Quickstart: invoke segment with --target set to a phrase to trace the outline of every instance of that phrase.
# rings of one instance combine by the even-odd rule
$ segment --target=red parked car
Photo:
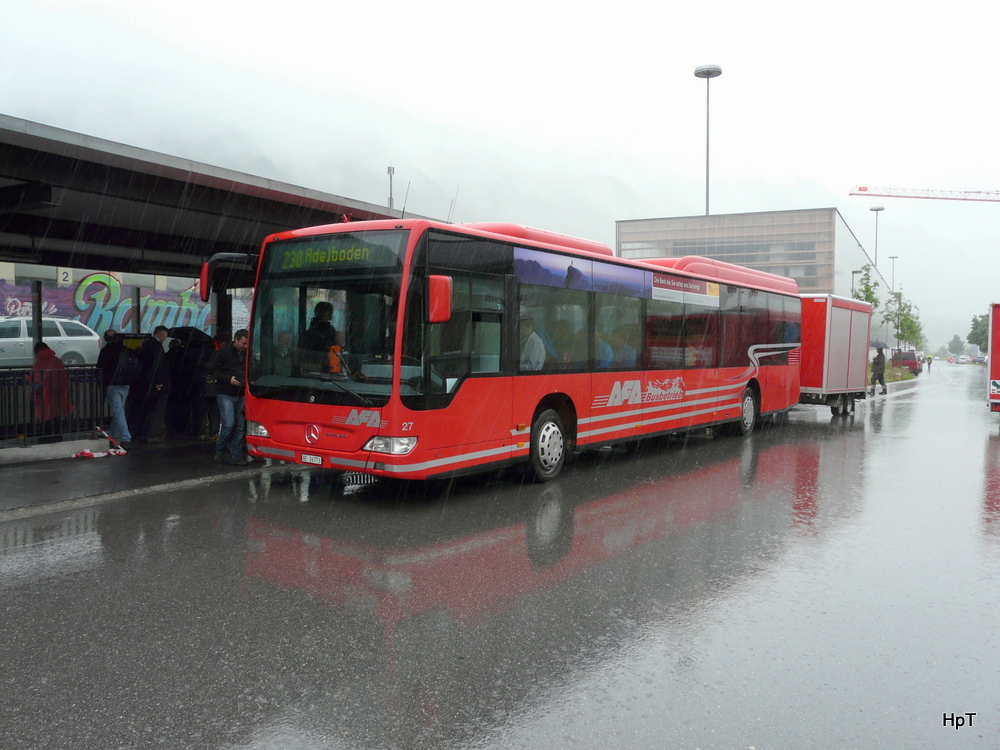
[[[915,351],[896,351],[892,356],[892,366],[908,369],[912,374],[917,375],[923,370],[923,363],[918,359]]]

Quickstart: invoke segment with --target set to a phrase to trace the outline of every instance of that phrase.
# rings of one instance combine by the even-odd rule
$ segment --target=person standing
[[[34,402],[34,418],[42,424],[40,443],[62,442],[62,421],[72,416],[74,409],[69,390],[69,377],[64,364],[52,349],[43,342],[37,342],[33,348],[35,358],[30,379]]]
[[[926,359],[927,366],[928,372],[929,373],[931,369],[931,366],[933,358],[932,356],[927,356]]]
[[[245,328],[235,331],[232,343],[222,348],[217,352],[212,365],[212,379],[217,389],[216,399],[220,417],[220,427],[215,452],[215,462],[221,463],[227,460],[232,465],[245,465],[250,463],[244,454],[244,435],[245,419],[244,415],[246,351],[248,332]]]
[[[163,325],[156,327],[151,338],[144,341],[139,351],[139,361],[142,369],[141,380],[135,387],[140,391],[136,394],[137,408],[133,421],[136,441],[142,443],[151,441],[162,442],[161,435],[165,428],[164,421],[167,400],[170,389],[170,381],[164,347],[169,330]]]
[[[127,421],[125,407],[130,390],[132,374],[138,363],[131,365],[129,359],[135,360],[135,354],[125,348],[124,343],[112,328],[104,333],[105,345],[98,355],[97,366],[102,372],[107,402],[111,413],[111,422],[109,426],[109,436],[123,448],[127,449],[131,447],[131,435]]]
[[[183,437],[186,431],[186,427],[190,414],[191,399],[185,382],[184,369],[187,352],[184,344],[179,338],[172,338],[164,357],[170,383],[165,412],[165,423],[167,436]]]
[[[884,377],[885,363],[885,356],[881,347],[879,347],[876,354],[871,363],[871,384],[870,394],[874,397],[876,382],[880,383],[882,388],[882,395],[887,394],[887,389]]]

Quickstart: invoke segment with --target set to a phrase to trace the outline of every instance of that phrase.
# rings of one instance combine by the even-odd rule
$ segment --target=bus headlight
[[[246,428],[247,435],[252,436],[266,438],[270,438],[269,432],[267,430],[261,423],[253,421],[247,421]]]
[[[370,439],[365,445],[363,449],[368,451],[396,455],[403,455],[407,454],[413,450],[417,443],[417,437],[388,437],[378,436]]]

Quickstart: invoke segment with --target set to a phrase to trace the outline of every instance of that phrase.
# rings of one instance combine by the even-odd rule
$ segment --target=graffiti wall
[[[114,275],[104,272],[93,272],[74,284],[57,286],[52,282],[43,282],[42,299],[42,315],[78,320],[101,334],[110,328],[120,331],[131,331],[135,316],[139,316],[139,332],[151,332],[158,324],[168,327],[193,326],[211,334],[215,324],[215,317],[210,305],[200,300],[197,280],[181,292],[141,289],[138,310],[133,303],[133,287],[125,285]],[[2,302],[2,315],[23,316],[32,314],[31,284],[11,284],[8,280],[0,280],[0,298]],[[249,321],[247,300],[234,300],[234,323]]]

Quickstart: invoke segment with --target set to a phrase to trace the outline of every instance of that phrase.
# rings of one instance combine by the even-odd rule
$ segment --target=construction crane
[[[972,191],[905,189],[865,187],[861,186],[849,194],[855,196],[909,198],[994,202],[1000,202],[1000,191]]]

